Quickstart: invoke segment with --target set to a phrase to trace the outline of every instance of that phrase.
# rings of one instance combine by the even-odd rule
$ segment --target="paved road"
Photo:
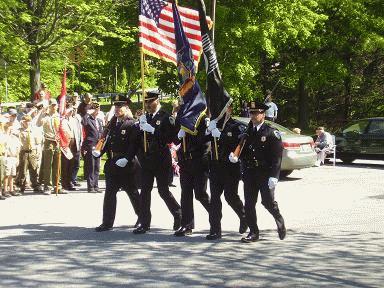
[[[384,237],[384,162],[361,162],[347,166],[338,165],[295,171],[289,178],[278,185],[277,198],[288,227],[288,235],[285,241],[278,240],[274,220],[258,202],[258,217],[262,240],[250,245],[239,243],[238,222],[228,205],[224,205],[223,240],[216,242],[209,242],[203,239],[209,228],[207,214],[199,203],[195,202],[196,229],[191,237],[177,238],[171,235],[172,218],[157,193],[153,193],[153,220],[151,233],[144,235],[132,235],[132,226],[136,220],[127,197],[122,191],[118,196],[116,227],[114,231],[99,233],[93,232],[93,227],[100,224],[103,194],[90,194],[83,192],[57,196],[29,195],[11,198],[0,202],[0,287],[178,287],[183,286],[208,287],[383,287]],[[176,198],[180,197],[179,188],[172,188]]]

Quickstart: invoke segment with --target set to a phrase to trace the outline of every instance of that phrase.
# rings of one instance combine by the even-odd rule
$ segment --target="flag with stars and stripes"
[[[172,8],[172,4],[161,0],[140,0],[139,31],[139,44],[144,53],[166,61],[171,62],[177,66],[174,23]],[[202,46],[199,16],[199,12],[195,10],[183,7],[178,7],[180,12],[181,20],[186,35],[191,46],[195,66],[196,68],[201,54]],[[209,27],[212,24],[210,18],[207,19]]]

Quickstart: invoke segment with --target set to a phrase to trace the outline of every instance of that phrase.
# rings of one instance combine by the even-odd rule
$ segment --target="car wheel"
[[[340,159],[343,163],[347,164],[351,164],[355,159],[350,157],[340,157]]]
[[[284,178],[291,174],[293,171],[294,170],[282,170],[284,171],[280,171],[280,178]]]

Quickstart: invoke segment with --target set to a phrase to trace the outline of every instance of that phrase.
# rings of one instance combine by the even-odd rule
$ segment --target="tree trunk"
[[[298,105],[299,108],[298,113],[298,119],[299,127],[302,129],[307,129],[309,125],[309,121],[308,117],[309,113],[308,109],[309,105],[308,93],[305,89],[305,82],[303,78],[304,77],[301,77],[298,82],[298,96],[299,94]]]
[[[30,64],[30,83],[31,101],[33,101],[35,92],[39,90],[40,88],[40,80],[41,82],[40,75],[40,54],[38,50],[34,50],[36,51],[31,52],[29,56]]]
[[[349,119],[350,113],[350,109],[352,104],[351,85],[351,78],[349,74],[344,80],[345,96],[344,94],[343,120],[345,121]]]

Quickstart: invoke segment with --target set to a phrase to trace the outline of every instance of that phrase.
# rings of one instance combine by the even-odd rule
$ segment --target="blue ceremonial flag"
[[[177,120],[180,124],[182,129],[193,135],[197,135],[197,128],[202,118],[205,114],[207,106],[205,97],[195,77],[196,71],[191,47],[184,31],[179,12],[175,3],[172,4],[175,31],[177,66],[180,85],[179,93],[181,97],[181,105],[177,115]]]
[[[203,49],[206,70],[207,76],[207,88],[206,95],[208,103],[208,107],[211,119],[217,121],[217,128],[223,128],[224,122],[225,117],[224,116],[228,106],[232,103],[232,99],[229,94],[224,87],[216,55],[215,49],[210,37],[209,33],[209,29],[207,23],[205,19],[206,15],[204,0],[199,0],[199,12],[201,31],[202,35]]]

